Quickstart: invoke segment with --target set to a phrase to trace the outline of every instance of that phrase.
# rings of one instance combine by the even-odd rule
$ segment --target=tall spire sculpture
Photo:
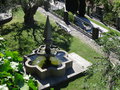
[[[44,42],[46,46],[45,45],[46,58],[46,63],[48,64],[52,63],[50,61],[51,49],[50,48],[52,44],[52,30],[49,19],[49,16],[47,16],[47,18],[46,22],[43,36],[44,36]]]

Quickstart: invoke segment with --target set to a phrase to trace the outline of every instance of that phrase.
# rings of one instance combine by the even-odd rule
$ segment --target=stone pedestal
[[[99,29],[97,28],[93,28],[92,35],[92,39],[95,39],[93,40],[98,39],[99,35]]]

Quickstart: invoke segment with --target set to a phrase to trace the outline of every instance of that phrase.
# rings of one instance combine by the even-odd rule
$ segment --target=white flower
[[[0,61],[2,61],[2,58],[0,58]]]
[[[0,37],[0,40],[4,40],[4,38],[2,37]]]
[[[18,67],[17,67],[19,64],[15,62],[10,62],[11,67],[16,71],[18,71]]]
[[[23,78],[26,80],[30,80],[28,79],[32,76],[30,75],[24,74]]]
[[[7,86],[6,85],[5,83],[4,85],[0,85],[0,90],[9,90]]]
[[[9,59],[11,59],[10,55],[8,58]]]

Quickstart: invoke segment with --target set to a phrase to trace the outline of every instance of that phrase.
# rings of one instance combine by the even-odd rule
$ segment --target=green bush
[[[54,12],[58,15],[62,17],[64,17],[64,9],[58,9],[60,10],[56,10],[52,11]]]
[[[112,22],[115,16],[114,17],[114,13],[106,13],[104,16],[103,20],[110,25],[113,25],[115,23],[113,22]]]
[[[23,61],[23,60],[22,56],[21,58],[18,52],[16,51],[11,51],[7,50],[7,47],[4,48],[4,46],[1,50],[0,48],[0,90],[14,90],[12,89],[17,90],[28,90],[32,89],[37,90],[37,82],[32,78],[34,77],[29,76],[24,73],[22,61]],[[1,46],[1,42],[3,44],[1,41],[0,44]]]
[[[68,12],[69,17],[68,18],[70,22],[74,23],[74,15],[70,12]]]
[[[58,9],[60,10],[56,10],[52,11],[54,12],[58,15],[62,17],[64,17],[64,9]],[[70,12],[68,12],[68,20],[73,23],[74,23],[74,15]]]

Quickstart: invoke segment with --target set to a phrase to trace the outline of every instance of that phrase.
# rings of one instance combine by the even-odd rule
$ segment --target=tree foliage
[[[119,81],[120,83],[119,77],[120,79],[120,39],[118,34],[117,36],[117,34],[113,32],[108,32],[110,33],[105,33],[102,38],[100,38],[98,42],[99,42],[99,43],[103,48],[104,53],[105,51],[105,56],[103,57],[99,57],[95,60],[97,60],[97,62],[93,64],[91,68],[87,71],[88,75],[85,80],[87,81],[89,79],[93,76],[94,76],[94,73],[98,73],[98,76],[95,78],[99,78],[96,80],[97,82],[90,84],[90,87],[94,86],[94,84],[100,82],[100,86],[99,84],[95,84],[98,86],[94,87],[99,90],[98,87],[101,89],[110,90],[116,90],[120,88],[120,84]]]
[[[24,22],[26,25],[30,25],[28,24],[33,25],[35,20],[34,21],[34,16],[39,6],[43,5],[44,0],[19,0],[19,2],[23,10],[25,15],[24,16]]]
[[[95,6],[93,7],[98,6],[102,6],[100,5],[104,6],[104,10],[103,8],[104,11],[103,14],[104,12],[103,18],[104,22],[109,25],[113,26],[117,25],[116,22],[117,18],[120,18],[120,0],[88,0],[86,1],[90,1],[94,3],[93,5]]]
[[[116,16],[120,17],[120,0],[114,0],[113,2],[114,8],[113,6],[113,10],[117,15]]]

